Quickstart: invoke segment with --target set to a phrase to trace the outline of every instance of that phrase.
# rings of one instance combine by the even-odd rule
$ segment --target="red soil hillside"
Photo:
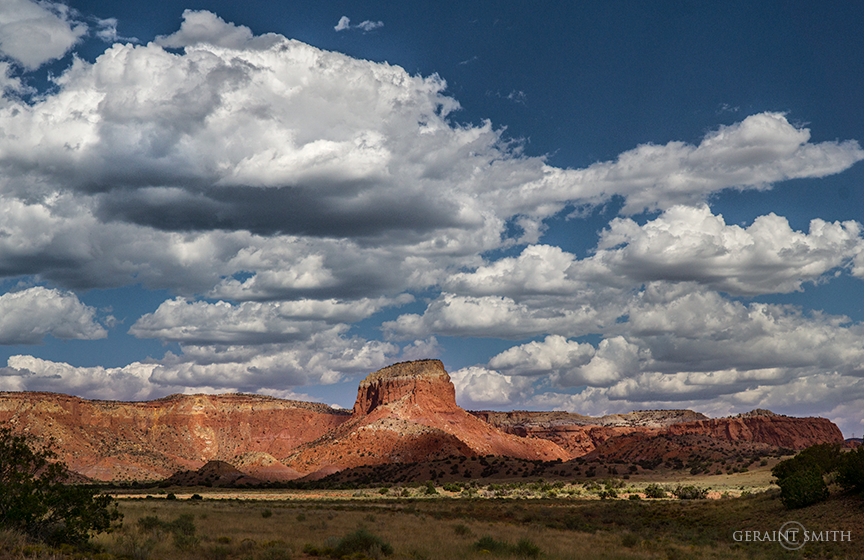
[[[61,459],[74,471],[97,480],[150,480],[164,478],[179,470],[197,469],[211,460],[255,463],[248,469],[251,473],[279,471],[278,479],[292,478],[292,472],[286,466],[273,464],[289,454],[299,445],[317,438],[332,428],[350,419],[350,413],[319,404],[284,400],[263,396],[238,394],[218,395],[178,395],[146,402],[90,401],[71,396],[49,393],[24,392],[20,393],[0,393],[0,421],[41,438],[54,438]],[[248,453],[258,453],[258,457],[249,457]]]
[[[616,414],[599,417],[593,417],[564,412],[543,412],[515,411],[511,412],[477,411],[471,413],[503,431],[524,437],[541,438],[554,442],[569,453],[572,458],[587,454],[609,439],[634,432],[657,434],[672,424],[695,420],[708,419],[705,415],[688,410],[664,410],[662,411],[638,411],[625,414]]]
[[[599,448],[607,455],[616,455],[614,450],[617,445],[631,446],[633,441],[645,441],[643,436],[674,435],[700,435],[723,441],[741,441],[791,449],[802,449],[818,443],[843,443],[842,433],[836,425],[824,418],[795,418],[778,415],[768,411],[759,409],[734,417],[711,419],[689,410],[639,411],[593,418],[564,412],[473,412],[501,430],[528,437],[542,438],[556,443],[576,457],[588,454]],[[626,437],[631,434],[641,436],[635,439]]]
[[[568,459],[570,455],[552,442],[534,438],[525,438],[503,432],[459,407],[455,401],[455,389],[440,360],[422,360],[392,365],[371,374],[360,383],[353,418],[317,441],[305,445],[285,463],[299,471],[310,471],[326,467],[346,468],[364,465],[437,459],[449,456],[504,455],[521,458],[549,460]]]
[[[334,409],[324,405],[243,394],[211,395],[176,395],[149,402],[90,401],[71,396],[48,393],[0,393],[0,423],[43,439],[54,438],[60,458],[75,472],[97,480],[156,480],[180,471],[195,471],[213,460],[227,463],[250,479],[285,480],[364,465],[421,462],[452,457],[505,456],[534,461],[570,460],[601,448],[604,456],[639,455],[641,443],[660,436],[685,438],[675,444],[674,455],[685,453],[698,438],[800,449],[819,442],[844,442],[838,428],[825,418],[789,418],[758,410],[731,418],[712,419],[688,410],[640,411],[597,418],[562,412],[466,412],[455,403],[455,389],[442,363],[436,359],[395,364],[371,374],[361,382],[353,412]],[[664,450],[663,455],[674,451],[662,441]],[[207,469],[204,476],[216,476]]]

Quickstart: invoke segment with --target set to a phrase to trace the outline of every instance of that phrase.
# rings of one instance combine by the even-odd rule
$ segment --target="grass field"
[[[447,491],[440,485],[429,491],[425,485],[362,488],[354,490],[221,490],[200,488],[163,490],[166,494],[119,499],[124,522],[120,530],[94,538],[94,552],[66,553],[27,543],[14,535],[0,532],[0,559],[69,559],[73,558],[155,560],[278,560],[297,558],[326,557],[358,534],[380,538],[373,546],[352,551],[350,558],[437,559],[513,558],[572,559],[659,559],[864,558],[864,503],[861,499],[836,495],[826,502],[798,510],[785,510],[763,469],[747,473],[661,480],[670,491],[677,483],[710,486],[716,499],[645,499],[646,486],[658,480],[599,480],[586,483],[544,482],[480,485],[475,482]],[[841,542],[809,543],[797,551],[786,550],[777,542],[735,542],[736,531],[776,532],[786,521],[795,521],[812,531],[842,531],[849,536]]]

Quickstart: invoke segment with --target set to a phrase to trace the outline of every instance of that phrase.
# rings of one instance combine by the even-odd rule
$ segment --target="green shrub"
[[[438,493],[433,482],[432,481],[428,481],[425,488],[425,494],[428,495],[437,495]]]
[[[485,536],[473,544],[474,548],[480,551],[487,551],[494,554],[509,555],[513,555],[525,558],[536,558],[540,556],[541,552],[540,547],[527,538],[520,539],[515,546],[503,541],[499,541],[490,536]]]
[[[786,478],[797,472],[805,471],[815,469],[821,474],[825,474],[833,471],[838,465],[841,459],[840,454],[840,444],[835,444],[826,443],[812,446],[802,451],[792,458],[781,462],[774,466],[771,471],[773,476],[779,480]]]
[[[646,497],[654,499],[659,499],[667,497],[667,492],[662,486],[658,484],[653,483],[646,486],[644,492]]]
[[[123,517],[117,510],[116,503],[110,496],[96,494],[95,490],[67,483],[69,476],[67,466],[60,462],[54,462],[56,455],[49,447],[39,446],[31,436],[13,433],[9,428],[3,427],[0,431],[0,528],[17,530],[37,539],[57,543],[80,544],[86,541],[92,533],[109,531],[114,523]]]
[[[778,482],[781,488],[781,500],[786,507],[791,509],[805,507],[826,500],[828,496],[828,490],[821,472],[818,467],[814,466],[807,469],[794,472]]]
[[[161,521],[158,516],[146,516],[138,519],[137,524],[139,528],[143,532],[154,532],[160,529],[166,528],[166,524]]]
[[[831,444],[827,443],[812,446],[802,451],[793,458],[783,461],[774,466],[771,471],[781,489],[781,499],[785,506],[790,509],[804,507],[826,500],[829,494],[824,478],[825,475],[845,465],[845,458],[841,457],[839,444]]]
[[[268,518],[272,516],[273,514],[272,510],[268,509],[270,508],[266,508],[261,512],[262,518]]]
[[[855,450],[845,454],[837,467],[837,481],[844,490],[856,492],[860,493],[864,493],[864,444]]]
[[[385,556],[393,555],[393,548],[390,544],[385,542],[379,537],[370,533],[364,529],[360,529],[343,537],[338,543],[331,554],[335,558],[339,558],[352,555],[361,554],[374,557],[379,553]]]
[[[695,486],[689,485],[687,486],[679,485],[671,492],[679,499],[705,499],[707,496],[707,490]]]
[[[513,552],[519,557],[536,558],[540,556],[541,550],[535,543],[526,538],[521,538],[513,548]]]
[[[499,541],[490,536],[484,536],[472,545],[479,550],[485,550],[494,553],[505,553],[509,551],[510,545],[503,541]]]

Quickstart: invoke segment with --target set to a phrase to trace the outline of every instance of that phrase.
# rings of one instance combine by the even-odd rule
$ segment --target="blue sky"
[[[361,376],[396,361],[438,356],[452,374],[459,402],[467,408],[560,409],[593,415],[651,408],[692,408],[718,417],[764,407],[782,414],[828,416],[848,435],[864,433],[864,239],[862,233],[864,109],[856,97],[864,79],[864,8],[854,3],[764,2],[654,2],[537,3],[68,1],[7,0],[0,8],[0,366],[0,390],[49,390],[102,399],[149,399],[177,392],[255,392],[351,406]]]

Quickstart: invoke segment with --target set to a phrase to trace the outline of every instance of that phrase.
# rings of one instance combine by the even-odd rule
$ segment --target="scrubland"
[[[776,491],[757,475],[748,475],[754,485],[734,488],[729,481],[707,477],[661,482],[660,488],[668,497],[656,500],[657,481],[628,481],[613,479],[574,483],[561,481],[502,484],[416,485],[336,490],[233,491],[197,488],[165,490],[166,494],[120,498],[123,525],[112,533],[97,536],[90,551],[55,550],[27,542],[12,533],[0,533],[0,559],[69,559],[73,558],[153,560],[271,560],[320,557],[419,559],[527,558],[672,559],[863,558],[864,506],[860,498],[838,495],[823,503],[797,510],[785,510]],[[796,551],[787,551],[777,542],[735,542],[734,531],[776,532],[786,521],[795,521],[814,531],[835,530],[849,532],[848,541],[811,543]],[[670,491],[696,487],[717,499],[676,499]]]

